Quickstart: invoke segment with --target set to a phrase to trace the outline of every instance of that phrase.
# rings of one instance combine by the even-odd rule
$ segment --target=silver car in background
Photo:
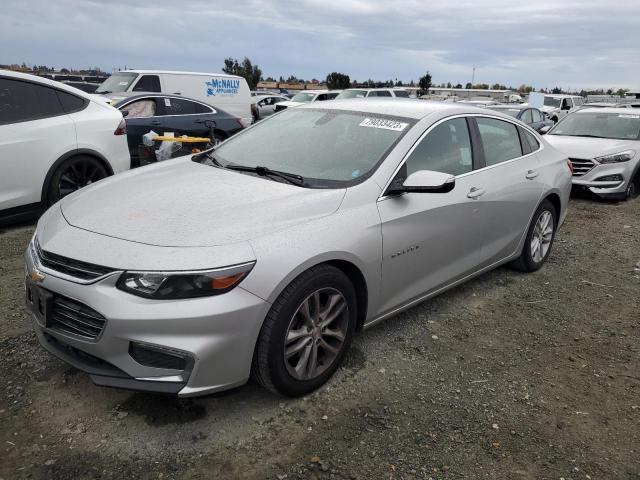
[[[547,141],[570,158],[573,165],[573,183],[576,187],[588,189],[592,193],[604,198],[619,200],[623,200],[637,197],[640,192],[640,112],[615,107],[611,108],[585,108],[568,115],[552,128],[546,136]]]
[[[329,380],[343,358],[355,333],[508,261],[527,272],[538,270],[549,256],[556,231],[565,218],[572,180],[567,159],[527,126],[508,116],[462,104],[442,104],[412,100],[351,100],[312,103],[271,116],[203,154],[171,160],[105,180],[65,198],[44,213],[26,253],[26,295],[38,339],[48,351],[90,374],[95,384],[195,396],[243,385],[251,375],[266,388],[290,396],[307,394]]]

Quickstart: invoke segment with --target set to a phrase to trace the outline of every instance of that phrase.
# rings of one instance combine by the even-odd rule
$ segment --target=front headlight
[[[250,262],[238,265],[210,270],[184,272],[126,271],[122,273],[116,284],[117,288],[132,294],[142,297],[161,300],[170,299],[182,299],[218,295],[228,292],[238,285],[251,270],[256,262]]]
[[[607,164],[625,162],[629,161],[635,156],[635,151],[631,150],[622,152],[608,155],[595,158],[600,164]]]

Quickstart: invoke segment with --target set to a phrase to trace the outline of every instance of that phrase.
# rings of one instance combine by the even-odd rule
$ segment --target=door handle
[[[526,175],[526,178],[530,180],[531,180],[535,179],[538,175],[538,172],[534,170],[529,170]]]
[[[162,123],[162,122],[158,120],[154,120],[150,122],[150,125],[157,126],[161,125]]]
[[[476,199],[485,193],[485,189],[477,187],[472,187],[467,195],[467,197],[472,199]]]

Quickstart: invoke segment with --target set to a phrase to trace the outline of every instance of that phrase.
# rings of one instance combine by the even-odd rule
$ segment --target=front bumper
[[[94,339],[87,339],[43,322],[33,313],[33,326],[39,341],[45,349],[70,364],[88,373],[96,384],[100,385],[175,394],[185,397],[205,394],[232,388],[246,382],[249,377],[254,348],[262,323],[270,307],[269,303],[239,287],[223,295],[182,300],[164,301],[144,299],[119,290],[115,286],[119,273],[114,274],[90,284],[80,284],[60,277],[40,265],[28,249],[25,258],[27,275],[35,270],[45,275],[38,283],[38,287],[59,297],[79,302],[103,316],[106,320],[101,333]],[[183,369],[163,368],[141,364],[131,354],[131,345],[149,346],[159,351],[178,352],[186,359]]]
[[[589,190],[593,194],[603,197],[609,197],[624,196],[630,181],[633,177],[634,169],[636,162],[630,161],[621,163],[607,164],[601,164],[593,162],[594,166],[587,172],[580,176],[574,176],[572,179],[572,186]],[[614,180],[605,177],[612,177],[614,176],[619,178]]]

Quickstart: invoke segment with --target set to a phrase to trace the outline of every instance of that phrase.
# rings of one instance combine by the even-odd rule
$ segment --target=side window
[[[533,121],[532,114],[532,110],[528,109],[524,111],[524,112],[520,119],[520,120],[526,124],[531,124]]]
[[[536,151],[540,148],[540,144],[533,134],[524,129],[521,130],[524,134],[524,139],[528,144],[532,153]]]
[[[142,99],[133,102],[122,107],[123,109],[128,111],[129,113],[126,118],[145,118],[155,116],[156,112],[156,102],[152,99]]]
[[[476,118],[484,150],[486,165],[489,166],[522,156],[522,150],[516,126],[505,121],[481,117]]]
[[[163,99],[165,110],[165,115],[182,115],[193,114],[197,113],[196,108],[197,104],[191,101],[183,99],[171,98],[165,98]]]
[[[470,138],[467,123],[464,118],[457,118],[443,123],[434,128],[415,148],[406,161],[407,175],[420,170],[428,170],[458,175],[472,171],[472,155]]]
[[[533,121],[534,122],[542,122],[543,120],[542,116],[539,110],[535,109],[533,109],[531,110]]]
[[[158,75],[142,75],[141,77],[133,88],[133,91],[152,92],[161,92],[160,81]]]
[[[390,92],[386,90],[382,90],[380,91],[376,91],[372,92],[370,96],[387,97],[392,97],[391,92]]]
[[[283,101],[285,101],[285,99],[277,97],[272,97],[272,100],[273,104],[279,103]]]
[[[55,89],[24,81],[5,79],[0,79],[0,124],[5,124],[33,120],[61,115],[65,114]]]
[[[76,112],[82,110],[87,106],[88,102],[84,99],[76,96],[67,92],[57,90],[57,94],[63,108],[66,113],[71,113]]]

